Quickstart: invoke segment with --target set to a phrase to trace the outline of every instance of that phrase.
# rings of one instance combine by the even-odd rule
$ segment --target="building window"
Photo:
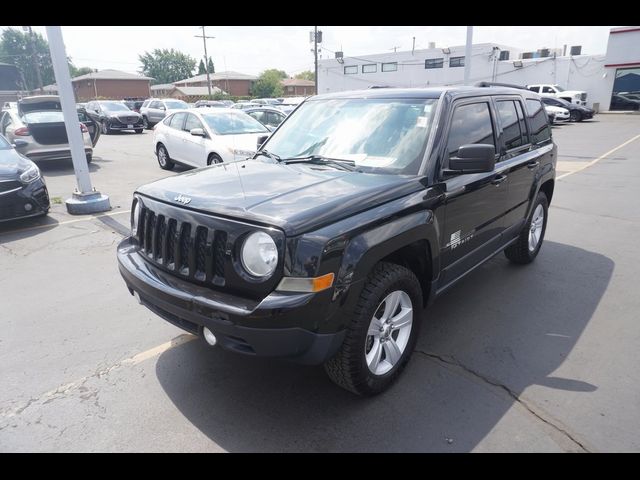
[[[377,70],[377,64],[366,64],[362,65],[362,73],[375,73]]]
[[[464,58],[463,56],[461,57],[451,57],[449,61],[449,67],[463,67],[464,65]]]
[[[358,72],[358,67],[355,65],[351,66],[344,66],[344,73],[345,75],[350,74],[357,74]]]
[[[435,58],[433,59],[426,59],[425,62],[425,69],[428,69],[443,68],[443,58]]]
[[[293,92],[294,89],[293,86],[288,86],[288,92]]]
[[[382,63],[382,72],[390,72],[397,71],[397,62],[393,62],[389,63]]]
[[[508,61],[510,56],[510,52],[507,50],[502,50],[504,51],[500,51],[499,61]]]

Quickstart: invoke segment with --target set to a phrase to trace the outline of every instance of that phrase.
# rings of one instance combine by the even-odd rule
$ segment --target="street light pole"
[[[211,88],[210,73],[208,67],[208,60],[206,40],[209,39],[213,39],[216,37],[210,36],[206,36],[205,31],[205,26],[201,26],[202,31],[202,35],[197,35],[194,37],[202,38],[204,46],[204,57],[205,55],[204,61],[207,78],[208,95],[211,97]]]
[[[77,188],[70,199],[65,200],[68,212],[74,214],[85,214],[105,211],[111,209],[109,197],[101,194],[92,187],[84,148],[84,144],[73,91],[62,34],[60,26],[47,26],[46,29],[53,68],[58,89],[65,127],[70,148],[77,184]]]

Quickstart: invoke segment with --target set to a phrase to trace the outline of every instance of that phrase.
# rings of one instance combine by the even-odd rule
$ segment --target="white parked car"
[[[556,121],[570,121],[570,113],[568,109],[549,105],[545,105],[545,110],[548,116],[554,120],[550,123],[554,123]]]
[[[543,96],[554,97],[563,99],[571,103],[586,106],[587,94],[585,91],[566,90],[558,85],[546,84],[538,84],[536,85],[527,85],[528,89]]]
[[[176,163],[197,167],[201,167],[217,163],[225,163],[243,160],[251,156],[256,152],[259,138],[263,142],[271,132],[262,124],[242,111],[225,108],[194,109],[174,111],[154,127],[153,138],[154,152],[162,169],[171,170]]]

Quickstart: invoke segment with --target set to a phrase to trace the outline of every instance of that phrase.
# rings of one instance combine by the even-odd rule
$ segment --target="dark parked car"
[[[561,107],[569,110],[570,118],[569,116],[570,121],[574,121],[579,122],[583,120],[593,118],[595,111],[588,107],[569,102],[560,98],[542,96],[541,98],[544,104],[554,106]]]
[[[144,103],[145,99],[126,99],[122,102],[131,110],[140,113],[140,109]]]
[[[115,131],[131,130],[141,134],[144,128],[142,117],[140,114],[131,110],[121,101],[89,101],[86,106],[86,111],[95,114],[101,126],[101,132],[104,134],[109,134]]]
[[[252,159],[235,163],[233,168],[220,164],[160,180],[138,188],[133,197],[131,235],[117,246],[118,267],[131,294],[160,317],[231,351],[254,356],[281,357],[308,364],[325,364],[325,370],[337,384],[357,394],[373,394],[388,388],[407,363],[417,340],[423,308],[478,266],[503,250],[512,263],[532,263],[541,249],[554,188],[557,152],[540,96],[529,91],[507,88],[441,88],[421,89],[381,89],[321,95],[308,99],[265,141]],[[509,284],[503,285],[503,294],[508,296]]]
[[[259,107],[244,109],[243,111],[257,120],[271,130],[273,130],[278,127],[287,116],[284,112],[276,108],[268,107]]]
[[[619,95],[614,94],[611,101],[610,108],[612,110],[629,110],[631,111],[636,110],[640,110],[640,100],[636,100]]]
[[[46,215],[50,207],[50,203],[47,188],[44,180],[41,176],[40,171],[36,164],[19,153],[15,148],[4,136],[0,135],[0,222],[16,219],[42,215]],[[23,140],[15,140],[20,143]]]

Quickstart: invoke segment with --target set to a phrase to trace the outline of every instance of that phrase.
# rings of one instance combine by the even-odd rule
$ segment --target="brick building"
[[[136,97],[145,98],[150,97],[150,82],[152,78],[115,70],[102,70],[73,78],[72,83],[77,102],[82,102],[99,98],[120,100],[126,97]]]
[[[216,87],[233,96],[249,96],[254,82],[258,79],[256,76],[241,73],[232,71],[226,71],[224,72],[218,72],[210,74],[211,83],[212,87]],[[174,82],[175,87],[207,87],[207,74],[201,74],[187,79]]]
[[[315,94],[315,82],[307,80],[290,78],[288,79],[284,79],[281,83],[283,87],[285,97],[300,96],[309,96]]]

